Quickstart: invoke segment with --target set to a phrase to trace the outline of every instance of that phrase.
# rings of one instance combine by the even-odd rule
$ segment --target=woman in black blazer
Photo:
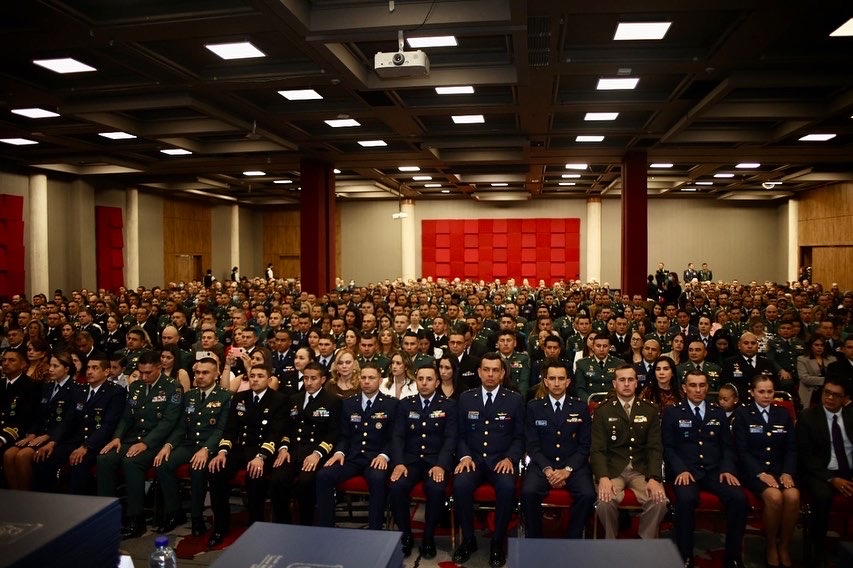
[[[793,477],[797,463],[796,450],[796,434],[791,416],[785,408],[773,404],[774,384],[771,375],[757,375],[752,378],[750,391],[753,401],[736,409],[733,424],[733,438],[739,461],[740,478],[744,485],[763,501],[763,519],[765,527],[767,567],[791,566],[790,540],[800,512],[800,494],[794,483]]]

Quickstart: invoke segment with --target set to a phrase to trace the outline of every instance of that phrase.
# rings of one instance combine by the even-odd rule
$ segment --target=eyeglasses
[[[822,392],[823,396],[827,398],[842,398],[846,395],[843,392],[839,393],[840,392],[831,391],[823,388]]]

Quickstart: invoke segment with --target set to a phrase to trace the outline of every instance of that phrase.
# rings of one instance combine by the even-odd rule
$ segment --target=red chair
[[[352,519],[354,510],[352,497],[356,496],[364,499],[369,498],[370,492],[366,478],[363,476],[356,476],[345,480],[338,484],[335,489],[337,494],[344,495],[347,502],[349,518]],[[388,516],[389,511],[386,505],[386,522],[389,521]]]
[[[775,391],[773,402],[777,405],[786,409],[791,417],[793,423],[796,423],[797,417],[794,401],[792,395],[786,391]]]
[[[452,478],[446,485],[446,489],[445,493],[446,497],[446,503],[449,508],[451,531],[451,550],[455,549],[456,544],[455,516],[452,501]],[[424,489],[424,483],[421,481],[414,485],[410,494],[410,500],[421,503],[426,503],[426,497]],[[417,509],[412,509],[412,519],[414,516]]]
[[[493,512],[495,511],[496,495],[494,487],[488,483],[483,483],[476,488],[473,495],[474,510]],[[522,475],[517,475],[516,479],[514,493],[514,513],[517,517],[520,507],[520,502],[519,498],[522,479]],[[455,548],[455,538],[458,529],[455,525],[455,516],[451,514],[451,527],[453,548]],[[488,529],[494,532],[494,518],[492,514],[487,517]],[[452,503],[453,499],[451,493],[451,511],[453,510]],[[509,525],[512,526],[512,520]]]

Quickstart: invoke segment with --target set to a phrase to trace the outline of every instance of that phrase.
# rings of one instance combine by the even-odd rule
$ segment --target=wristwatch
[[[260,460],[265,461],[267,456],[261,453],[257,453],[259,454],[256,454],[255,458]]]
[[[569,473],[571,473],[573,472],[573,468],[571,466],[567,466],[563,469]]]

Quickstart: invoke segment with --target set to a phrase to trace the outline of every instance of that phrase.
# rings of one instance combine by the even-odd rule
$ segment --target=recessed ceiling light
[[[330,126],[334,128],[349,127],[354,127],[361,126],[359,122],[354,119],[333,119],[323,121]]]
[[[714,178],[731,178],[735,177],[733,173],[718,173],[713,175]]]
[[[341,170],[337,169],[337,168],[332,171],[336,174],[340,174],[341,172],[342,171]]]
[[[292,180],[286,179],[282,179],[278,180],[274,180],[273,183],[276,184],[292,184],[293,182]]]
[[[580,135],[576,137],[576,142],[602,142],[605,137],[597,135]]]
[[[436,188],[441,187],[442,184],[438,183],[428,183],[424,184],[425,189],[426,188]]]
[[[60,58],[56,59],[34,60],[33,63],[58,73],[65,74],[70,73],[89,72],[96,71],[96,69],[72,58]]]
[[[450,193],[450,189],[442,189],[441,192],[443,194],[448,194]]]
[[[162,153],[173,156],[188,155],[192,154],[192,152],[188,150],[178,148],[176,149],[165,149],[161,150],[161,154]]]
[[[135,135],[121,131],[115,131],[113,132],[102,132],[97,134],[103,137],[114,140],[135,139],[136,137]]]
[[[205,47],[220,57],[225,60],[243,59],[252,58],[265,57],[265,54],[249,42],[230,42],[232,43],[210,44],[206,44]]]
[[[11,112],[16,114],[30,118],[36,119],[43,118],[56,117],[60,116],[59,114],[48,110],[35,107],[37,108],[32,108],[12,109]]]
[[[576,184],[576,182],[559,182],[558,185],[561,186],[575,186]]]
[[[508,183],[491,183],[490,185],[493,187],[507,187],[508,185]]]
[[[695,182],[695,185],[700,185],[709,186],[713,185],[713,182],[709,181],[699,181]]]
[[[279,94],[285,98],[292,101],[309,100],[313,100],[324,99],[319,93],[312,89],[298,89],[296,90],[286,90],[278,91]]]
[[[698,189],[694,187],[683,187],[679,190],[681,191],[688,192],[694,192],[698,191]]]
[[[7,138],[5,139],[0,139],[0,142],[12,145],[29,145],[36,144],[39,142],[23,138]]]
[[[584,119],[586,121],[613,121],[618,117],[619,113],[617,112],[587,112]]]
[[[264,176],[267,174],[263,171],[259,170],[247,170],[249,171],[244,171],[242,172],[244,176]]]
[[[455,115],[451,117],[455,124],[469,124],[484,123],[484,115]]]
[[[401,166],[397,169],[401,172],[415,172],[420,171],[420,168],[417,166]]]
[[[421,175],[417,176],[413,176],[412,180],[417,181],[431,181],[433,177],[425,175],[424,175]]]
[[[474,86],[451,86],[449,87],[436,87],[435,90],[437,94],[474,94]]]
[[[599,78],[597,85],[597,90],[630,90],[636,88],[639,78],[623,78]]]
[[[587,164],[583,163],[568,163],[564,165],[566,169],[579,170],[586,170],[588,166]]]
[[[562,173],[561,178],[566,179],[576,179],[581,178],[581,174],[563,174]]]
[[[384,140],[364,140],[359,142],[357,143],[363,147],[383,147],[388,145]]]
[[[853,18],[851,18],[830,34],[831,37],[838,37],[853,36]]]
[[[673,163],[652,163],[651,165],[650,163],[650,168],[662,169],[671,168],[673,167]]]
[[[804,136],[798,139],[801,141],[827,141],[835,137],[837,134],[832,134],[826,133],[828,134],[812,134]]]
[[[761,164],[760,163],[748,162],[737,163],[736,168],[745,169],[755,169],[759,168]]]
[[[459,45],[455,36],[432,36],[430,37],[411,37],[407,38],[407,42],[411,48],[442,47],[451,46],[455,46]]]
[[[671,25],[671,22],[619,22],[613,40],[658,40],[663,39]]]

